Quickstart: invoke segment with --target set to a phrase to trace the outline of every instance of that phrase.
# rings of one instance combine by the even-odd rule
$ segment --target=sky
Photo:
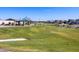
[[[0,7],[0,19],[14,18],[15,19],[21,19],[27,16],[28,17],[32,19],[33,20],[61,20],[74,19],[79,19],[79,7]]]

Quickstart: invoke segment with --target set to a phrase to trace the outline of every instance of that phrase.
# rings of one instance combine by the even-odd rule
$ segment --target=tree
[[[74,19],[68,19],[68,24],[70,25],[74,24]]]
[[[77,24],[79,24],[79,19],[76,19],[75,22]]]
[[[68,24],[68,21],[66,20],[63,21],[64,24]]]
[[[47,20],[47,23],[51,23],[51,21],[49,20]]]
[[[27,17],[25,17],[20,21],[27,22],[28,25],[30,25],[32,21],[31,22],[31,18],[30,18],[26,16]]]

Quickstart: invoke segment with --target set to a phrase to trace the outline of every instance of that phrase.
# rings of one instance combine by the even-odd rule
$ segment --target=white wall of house
[[[0,26],[2,23],[7,24],[12,23],[10,24],[15,23],[15,21],[11,21],[1,20],[0,22]]]

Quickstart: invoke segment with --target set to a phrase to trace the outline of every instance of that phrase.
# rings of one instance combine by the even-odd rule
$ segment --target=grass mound
[[[53,26],[34,26],[32,27],[22,27],[18,28],[20,27],[16,28],[17,27],[13,28],[0,28],[0,39],[5,38],[18,38],[22,37],[27,39],[31,39],[29,40],[24,41],[12,42],[5,42],[1,43],[0,41],[0,46],[1,48],[5,48],[12,51],[44,51],[42,52],[47,51],[53,51],[51,52],[59,51],[63,52],[63,51],[67,52],[65,51],[69,52],[67,51],[71,52],[69,51],[75,51],[73,52],[79,51],[79,29],[64,28],[61,28]]]

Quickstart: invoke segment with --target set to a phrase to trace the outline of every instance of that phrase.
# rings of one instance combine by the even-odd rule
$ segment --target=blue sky
[[[29,17],[33,20],[49,20],[54,19],[52,20],[58,19],[56,20],[70,19],[78,19],[79,17],[79,7],[0,7],[0,18],[3,19],[10,18],[14,18],[19,19],[27,16],[28,17]]]

